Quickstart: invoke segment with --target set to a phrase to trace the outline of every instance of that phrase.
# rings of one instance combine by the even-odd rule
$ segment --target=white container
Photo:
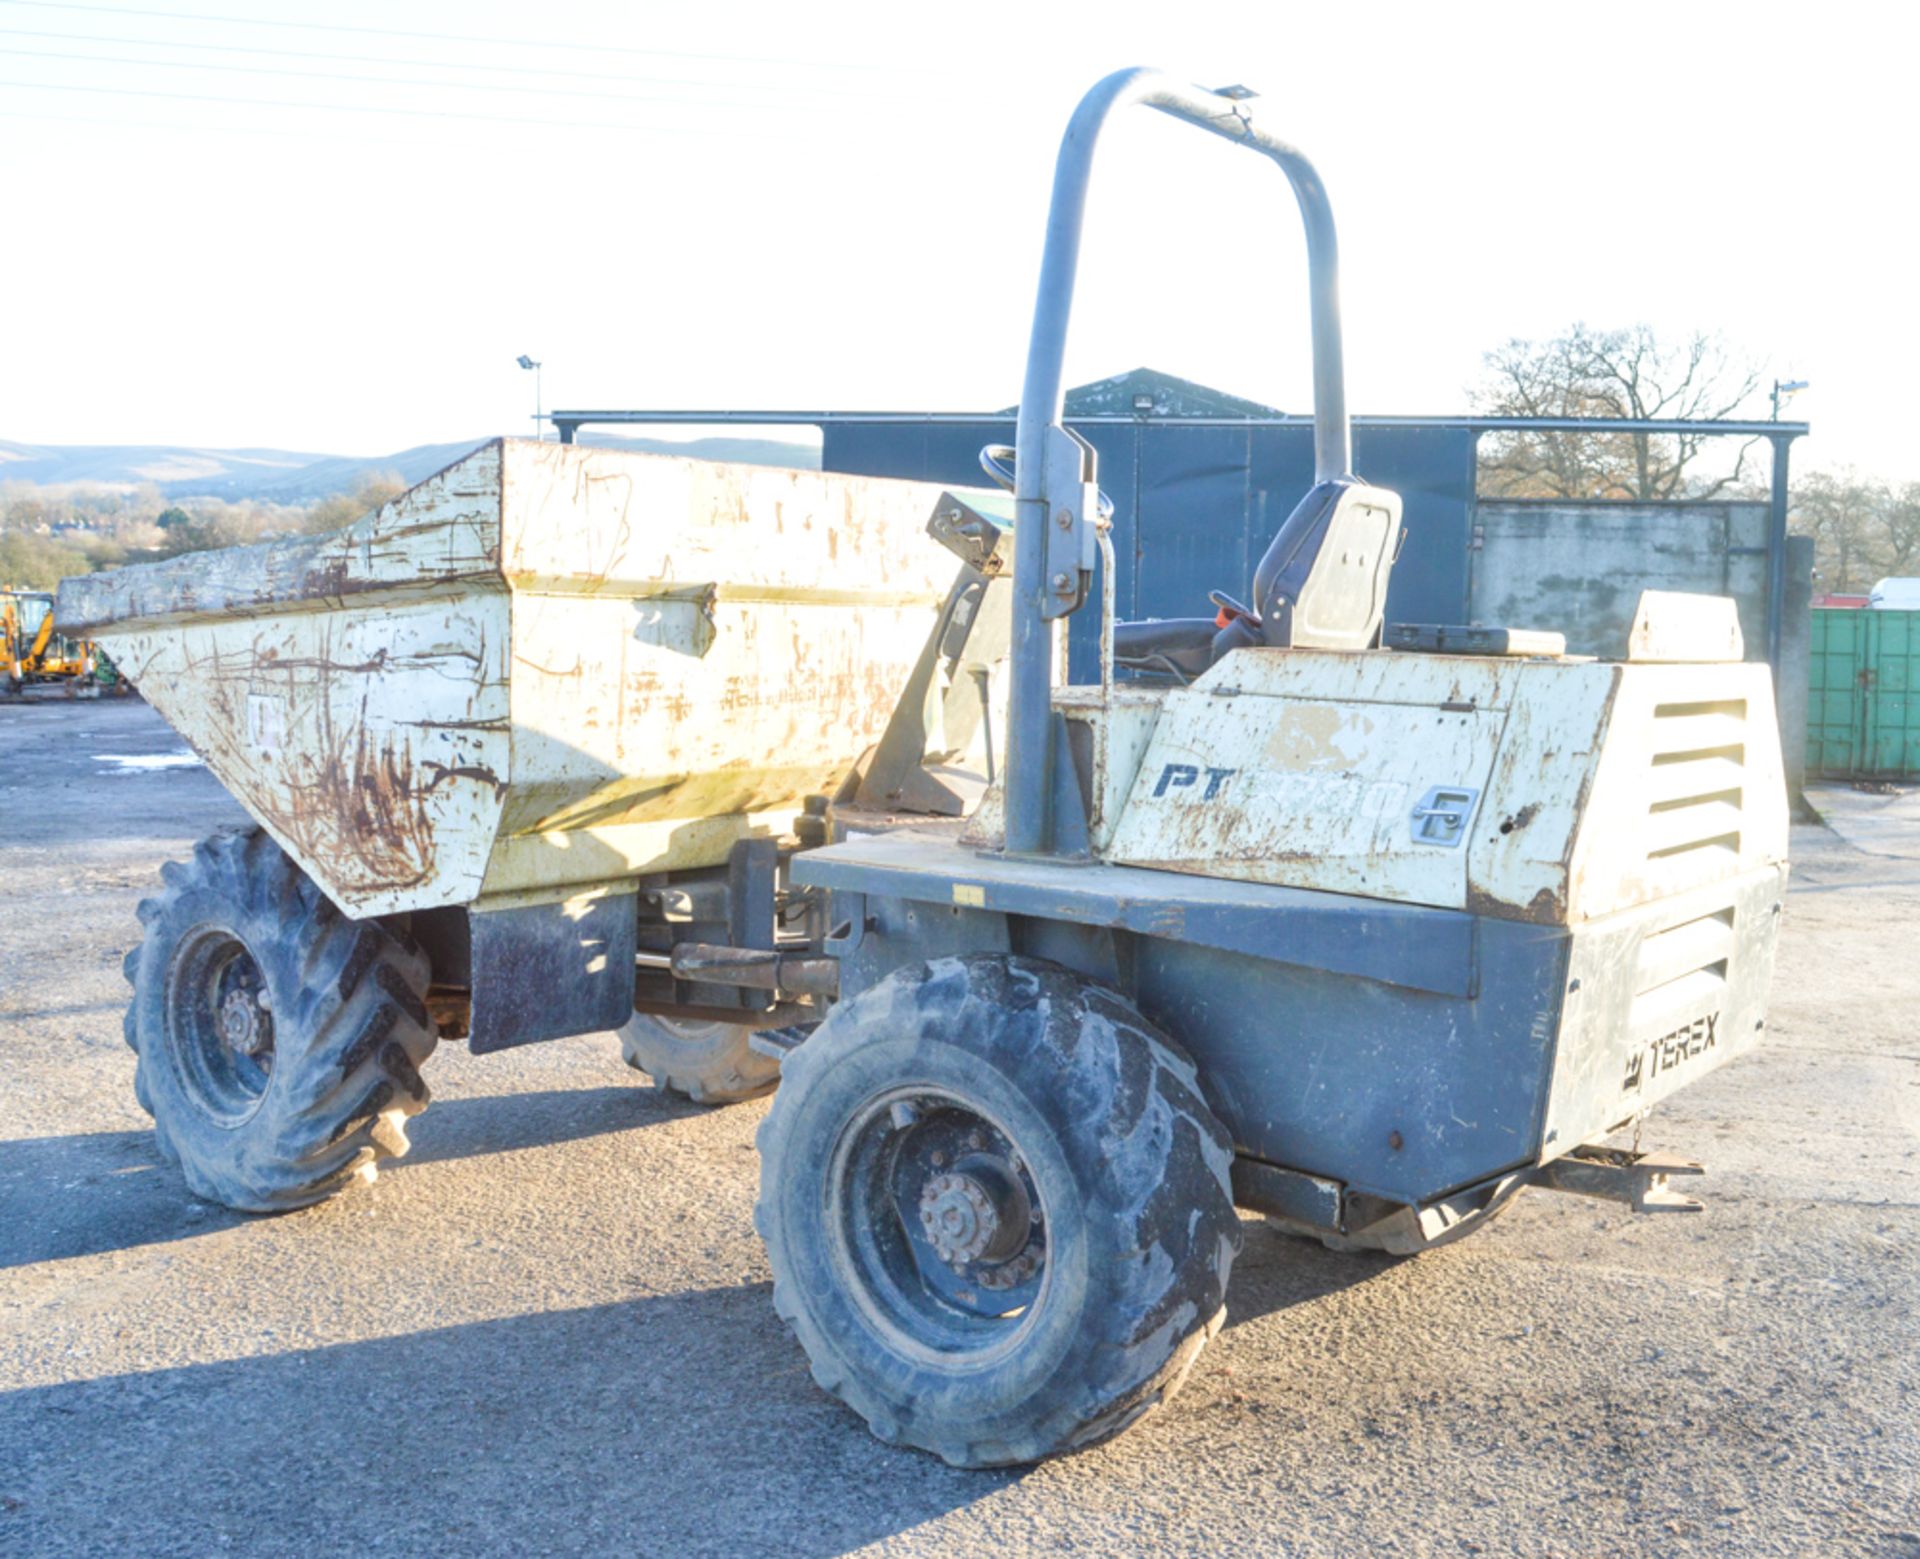
[[[1868,608],[1887,610],[1920,610],[1920,577],[1889,577],[1876,582],[1869,594]]]

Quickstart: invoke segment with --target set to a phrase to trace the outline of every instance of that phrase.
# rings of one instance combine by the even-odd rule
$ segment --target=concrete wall
[[[1629,627],[1641,592],[1648,588],[1733,596],[1737,604],[1749,661],[1766,659],[1767,506],[1764,502],[1596,503],[1480,499],[1470,548],[1470,619],[1477,624],[1563,631],[1570,653],[1624,657]],[[1789,786],[1797,797],[1805,769],[1811,548],[1790,541],[1781,664],[1775,681]]]
[[[1649,588],[1734,596],[1750,658],[1765,658],[1767,505],[1750,502],[1660,504],[1479,501],[1478,503],[1469,589],[1473,621],[1489,625],[1545,628],[1565,633],[1569,652],[1617,659],[1625,655],[1628,631],[1641,591]]]

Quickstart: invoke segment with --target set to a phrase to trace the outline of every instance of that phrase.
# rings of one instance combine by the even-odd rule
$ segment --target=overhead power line
[[[221,44],[105,34],[0,27],[0,36],[230,54],[254,55],[342,63],[386,64],[428,69],[638,84],[727,86],[739,84],[735,80],[674,76],[629,75],[617,72],[586,71],[556,66],[505,65],[465,61],[455,62],[414,57],[274,48],[262,45]],[[824,96],[870,98],[870,92],[795,82],[781,85],[780,90]]]
[[[79,0],[0,0],[0,3],[46,10],[160,18],[182,21],[452,42],[486,46],[560,49],[576,51],[841,70],[857,72],[876,71],[884,67],[834,61],[804,60],[643,48],[602,42],[578,43],[536,38],[509,38],[289,20],[83,3]]]
[[[83,116],[0,108],[0,120],[24,120],[36,124],[59,123],[112,131],[132,128],[233,138],[236,133],[233,125],[146,118]],[[373,134],[357,133],[349,129],[328,130],[248,124],[243,134],[249,138],[260,136],[317,141],[330,145],[353,143],[390,147],[401,146],[418,147],[446,144],[406,138],[403,126],[386,127],[369,126]],[[733,138],[734,132],[663,126],[657,134]]]
[[[762,100],[717,98],[706,94],[706,87],[689,83],[696,95],[669,97],[627,92],[610,92],[579,89],[445,81],[416,77],[384,76],[221,63],[190,63],[88,53],[11,48],[0,52],[0,58],[28,58],[105,63],[169,70],[234,73],[345,82],[363,85],[397,85],[495,93],[512,93],[582,99],[777,110],[784,112],[807,111],[832,111],[831,105],[812,103],[775,103]]]
[[[729,134],[723,127],[643,124],[627,121],[585,120],[513,116],[452,110],[333,103],[102,86],[0,79],[0,87],[186,102],[245,106],[249,107],[400,116],[411,118],[451,119],[527,127],[544,127],[648,133]],[[764,131],[755,131],[754,138],[764,137]]]
[[[265,56],[333,62],[385,64],[437,70],[480,72],[491,74],[646,84],[702,86],[729,86],[741,84],[736,80],[675,76],[630,75],[616,72],[581,71],[563,67],[508,65],[474,62],[456,62],[402,56],[358,54],[231,44],[215,44],[78,32],[66,32],[0,27],[0,36],[157,48],[186,51]],[[796,82],[780,84],[779,90],[823,96],[869,98],[870,92]]]

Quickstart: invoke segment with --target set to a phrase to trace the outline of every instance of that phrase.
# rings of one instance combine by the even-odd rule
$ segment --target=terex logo
[[[1627,1058],[1622,1091],[1629,1092],[1678,1065],[1716,1047],[1719,1012],[1715,1012],[1693,1020],[1637,1049]]]
[[[1239,771],[1237,769],[1208,767],[1203,770],[1198,766],[1184,763],[1169,763],[1164,766],[1152,793],[1155,798],[1166,796],[1170,790],[1190,789],[1199,783],[1202,772],[1206,774],[1206,784],[1198,800],[1207,801],[1215,799],[1225,781]]]

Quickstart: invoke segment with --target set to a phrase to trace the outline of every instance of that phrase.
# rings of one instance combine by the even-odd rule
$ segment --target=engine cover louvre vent
[[[1650,867],[1707,852],[1722,852],[1732,859],[1740,857],[1744,813],[1747,707],[1745,698],[1657,704],[1652,712],[1644,854]]]
[[[1697,1010],[1716,1004],[1726,984],[1728,964],[1736,943],[1734,906],[1726,907],[1645,936],[1638,948],[1629,1026],[1634,1033],[1662,1025],[1672,1013]]]

